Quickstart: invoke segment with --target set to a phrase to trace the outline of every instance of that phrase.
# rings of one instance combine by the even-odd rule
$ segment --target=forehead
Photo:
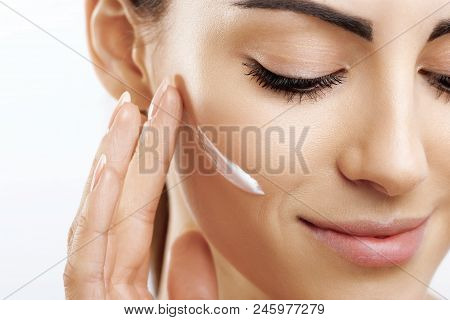
[[[384,0],[196,0],[192,1],[174,0],[179,14],[189,14],[192,22],[214,24],[218,24],[252,16],[286,16],[287,11],[299,19],[306,19],[311,17],[301,13],[296,14],[288,9],[299,5],[305,7],[320,6],[369,21],[373,24],[374,33],[383,34],[387,31],[396,33],[404,31],[408,28],[416,26],[420,28],[430,29],[436,25],[438,21],[450,19],[450,2],[446,0],[404,0],[400,1]]]
[[[189,23],[183,27],[191,28],[197,32],[207,32],[211,34],[223,33],[234,28],[239,25],[246,29],[252,21],[255,28],[269,28],[280,23],[289,24],[296,27],[306,24],[313,25],[317,29],[329,30],[330,23],[325,23],[312,13],[319,8],[330,10],[367,22],[371,27],[371,31],[376,44],[381,44],[393,38],[403,34],[412,39],[418,39],[422,42],[429,37],[440,22],[450,19],[450,2],[446,0],[406,0],[402,1],[380,0],[195,0],[191,1],[175,0],[171,8],[175,8],[175,18]],[[293,10],[293,8],[306,8],[306,10]],[[302,32],[302,28],[297,28],[298,32]]]

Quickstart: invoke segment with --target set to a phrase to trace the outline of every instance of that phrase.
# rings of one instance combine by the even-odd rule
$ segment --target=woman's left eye
[[[315,78],[292,78],[276,74],[264,67],[259,62],[253,60],[242,64],[250,70],[246,74],[257,81],[257,82],[261,87],[269,89],[279,93],[283,93],[287,98],[289,102],[298,97],[300,103],[304,97],[312,100],[316,100],[321,97],[322,97],[326,90],[343,83],[346,71],[345,69],[340,70],[331,74]]]
[[[448,75],[441,74],[430,71],[423,69],[422,69],[418,72],[423,75],[432,87],[436,88],[437,92],[437,98],[444,96],[446,100],[446,102],[450,102],[450,76]]]

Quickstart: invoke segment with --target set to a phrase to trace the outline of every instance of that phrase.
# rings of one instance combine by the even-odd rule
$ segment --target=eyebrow
[[[450,19],[446,19],[448,20],[444,20],[438,23],[433,30],[428,40],[428,42],[432,41],[436,39],[449,33],[450,33]]]
[[[325,5],[316,3],[309,0],[242,0],[234,3],[235,6],[247,9],[253,8],[289,11],[315,17],[327,22],[335,25],[353,33],[369,41],[373,41],[373,31],[372,24],[369,20],[345,14],[337,10]]]

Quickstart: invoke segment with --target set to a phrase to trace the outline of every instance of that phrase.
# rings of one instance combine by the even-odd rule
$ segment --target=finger
[[[141,135],[140,144],[131,162],[124,184],[123,192],[115,219],[117,226],[114,231],[115,253],[114,267],[112,271],[111,284],[135,283],[138,270],[148,256],[152,239],[155,214],[165,181],[166,174],[175,149],[176,135],[182,108],[181,98],[175,88],[168,86],[165,93],[156,94],[153,104],[162,110],[156,111],[157,116],[151,120],[147,122]],[[146,150],[145,146],[154,146],[154,148]]]
[[[121,189],[130,159],[136,144],[140,126],[140,113],[136,105],[129,103],[124,103],[119,109],[109,132],[103,140],[101,149],[103,150],[108,162],[108,164],[105,174],[107,180],[112,176],[116,178],[119,191]],[[103,258],[100,262],[95,259],[97,250],[106,250],[107,244],[103,243],[105,236],[107,241],[107,236],[102,234],[97,245],[93,244],[92,250],[89,243],[86,244],[86,250],[83,250],[84,254],[80,254],[75,261],[79,263],[79,267],[74,268],[72,259],[68,260],[66,277],[67,281],[75,287],[80,283],[87,283],[91,285],[84,284],[84,288],[91,289],[88,295],[85,290],[83,296],[90,296],[89,294],[98,294],[98,291],[92,293],[92,289],[99,290],[100,286],[99,280],[102,276],[105,262]],[[80,248],[79,240],[77,244],[74,243],[75,239],[85,239],[91,234],[90,231],[95,230],[96,212],[91,213],[89,207],[89,199],[94,197],[94,191],[89,189],[87,198],[77,219],[77,226],[69,248],[69,256],[73,256],[77,249]],[[101,198],[98,201],[103,204],[107,201],[110,205],[112,200],[104,200],[115,198],[113,210],[117,207],[118,197],[112,192],[110,197],[106,191],[105,199]],[[71,281],[67,274],[75,274],[76,281]],[[89,217],[94,217],[92,221],[87,218],[89,210]],[[89,252],[93,253],[90,261],[89,259]],[[114,186],[114,180],[111,184],[112,189]],[[113,214],[110,210],[106,213]]]
[[[111,140],[108,134],[112,132],[113,125],[117,115],[123,105],[131,102],[131,98],[129,92],[124,92],[118,101],[115,109],[109,121],[108,130],[106,134],[102,139],[96,152],[91,169],[91,170],[87,179],[81,200],[79,211],[82,209],[86,197],[90,190],[90,186],[92,185],[92,179],[94,171],[95,165],[98,161],[100,156],[105,153],[108,144]]]
[[[100,169],[98,182],[94,180],[94,187],[87,197],[85,205],[82,209],[77,229],[74,235],[66,266],[65,275],[66,294],[69,299],[102,299],[105,297],[104,278],[104,267],[107,248],[107,244],[108,230],[110,226],[116,205],[119,198],[121,187],[121,182],[115,170],[106,163],[102,169]]]
[[[127,169],[139,135],[141,121],[140,114],[138,107],[128,102],[123,102],[118,107],[108,132],[103,138],[97,153],[107,155],[109,166],[116,171],[122,181],[126,174]],[[72,225],[68,238],[68,245],[71,246],[71,239],[76,229],[79,215],[81,211],[79,211]],[[83,198],[90,192],[89,187],[92,183],[92,173],[89,178]],[[82,204],[84,204],[84,200],[82,200]]]
[[[124,92],[117,102],[117,105],[111,117],[108,127],[108,131],[106,135],[102,139],[97,150],[84,188],[79,207],[77,213],[69,230],[67,243],[69,248],[71,243],[71,239],[75,231],[77,224],[77,217],[79,216],[91,187],[95,168],[99,161],[101,155],[106,153],[107,145],[112,141],[108,135],[111,131],[113,124],[117,114],[123,105],[131,102],[131,98],[129,92]]]
[[[170,300],[214,300],[218,299],[218,288],[213,259],[210,249],[205,239],[197,232],[191,231],[184,234],[177,239],[172,245],[168,279],[168,294]]]

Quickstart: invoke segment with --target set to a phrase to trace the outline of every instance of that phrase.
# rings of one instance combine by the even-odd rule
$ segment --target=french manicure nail
[[[99,180],[105,166],[106,162],[106,155],[104,154],[102,154],[97,164],[93,174],[90,190],[90,192],[92,192],[98,183]]]
[[[117,106],[112,115],[109,123],[108,128],[110,129],[115,119],[115,118],[121,107],[123,105],[126,103],[130,103],[131,101],[131,96],[129,92],[127,91],[125,91],[121,96],[118,101]]]
[[[151,103],[149,107],[148,114],[148,121],[151,121],[150,122],[154,120],[158,112],[159,107],[163,97],[169,85],[169,81],[168,79],[164,79],[155,93]]]

